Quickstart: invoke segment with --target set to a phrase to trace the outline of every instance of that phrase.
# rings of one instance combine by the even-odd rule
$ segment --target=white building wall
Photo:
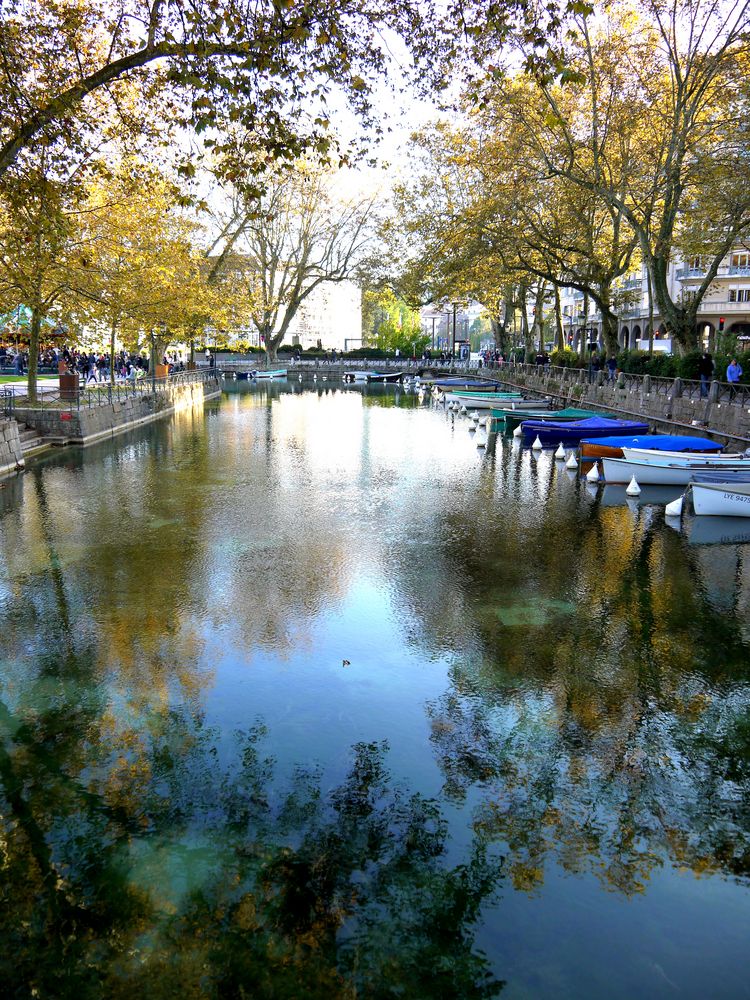
[[[362,305],[361,288],[352,282],[325,282],[318,286],[301,305],[291,324],[285,340],[286,344],[297,344],[304,349],[317,346],[318,341],[324,349],[342,351],[361,347]]]

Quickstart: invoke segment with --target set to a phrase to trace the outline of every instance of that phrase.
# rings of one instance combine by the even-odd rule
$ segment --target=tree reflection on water
[[[447,826],[438,804],[394,785],[387,768],[385,744],[357,744],[346,780],[326,794],[315,771],[299,769],[286,792],[275,788],[273,761],[262,754],[263,726],[236,735],[235,765],[222,765],[218,734],[186,711],[165,710],[116,728],[106,722],[105,697],[92,681],[93,656],[44,657],[34,680],[17,696],[15,709],[0,705],[3,873],[0,930],[4,944],[0,965],[4,996],[77,997],[446,997],[492,997],[502,988],[472,943],[480,906],[497,891],[502,866],[477,842],[463,863],[451,868],[446,861]]]

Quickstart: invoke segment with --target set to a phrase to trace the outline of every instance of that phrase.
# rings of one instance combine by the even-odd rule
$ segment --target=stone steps
[[[24,459],[34,456],[46,450],[50,447],[50,443],[42,439],[37,430],[27,424],[19,423],[18,426],[19,438]]]

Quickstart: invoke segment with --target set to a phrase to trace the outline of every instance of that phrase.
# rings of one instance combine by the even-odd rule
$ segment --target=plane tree
[[[347,179],[343,173],[329,171],[308,161],[300,161],[293,170],[279,168],[268,176],[264,190],[249,192],[241,186],[231,188],[227,209],[221,218],[219,233],[210,252],[212,281],[233,274],[244,279],[247,296],[246,302],[249,318],[266,350],[269,360],[273,360],[301,306],[318,287],[325,283],[339,283],[353,278],[373,245],[377,204],[375,195],[343,194],[343,185]]]
[[[556,40],[565,56],[565,68],[558,74],[540,71],[527,78],[544,103],[532,101],[516,116],[517,128],[543,164],[548,177],[573,183],[620,216],[634,233],[661,317],[682,351],[697,348],[697,312],[728,251],[750,230],[750,168],[745,147],[750,124],[750,95],[747,82],[749,4],[743,0],[721,5],[699,1],[664,5],[658,0],[642,0],[626,13],[614,6],[593,16],[585,6],[571,16]],[[672,292],[669,269],[675,258],[699,251],[702,277],[689,294]],[[491,79],[486,94],[497,86]]]

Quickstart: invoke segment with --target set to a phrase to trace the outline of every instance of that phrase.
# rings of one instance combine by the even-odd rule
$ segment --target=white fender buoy
[[[470,433],[476,433],[477,429],[476,425],[472,423],[471,422],[468,428],[468,429]]]
[[[532,449],[536,451],[537,450],[541,450],[543,446],[540,439],[538,435],[537,435],[532,445]]]
[[[467,410],[466,406],[462,405],[460,408],[460,409],[461,414],[466,414],[467,412]]]
[[[597,483],[599,480],[599,470],[598,463],[594,463],[589,471],[586,476],[587,481],[591,483]]]
[[[476,447],[481,449],[486,447],[486,441],[485,439],[481,439],[477,441],[477,443]]]
[[[485,428],[489,431],[491,429],[492,423],[492,418],[493,417],[489,416],[485,418],[484,424]]]
[[[679,518],[681,516],[683,508],[684,494],[665,506],[665,515],[668,517],[675,517]]]
[[[641,489],[636,480],[635,475],[633,475],[629,484],[626,489],[626,494],[629,496],[637,496],[641,494]]]
[[[513,433],[513,437],[516,438],[520,438],[522,435],[522,430],[520,425],[517,425],[514,429]]]
[[[571,453],[566,462],[564,466],[568,469],[573,470],[578,468],[578,462],[574,452]]]
[[[313,380],[316,381],[317,381],[318,377],[317,374],[314,374],[313,376]]]
[[[556,449],[554,457],[558,460],[563,460],[565,457],[565,450],[561,441]]]

